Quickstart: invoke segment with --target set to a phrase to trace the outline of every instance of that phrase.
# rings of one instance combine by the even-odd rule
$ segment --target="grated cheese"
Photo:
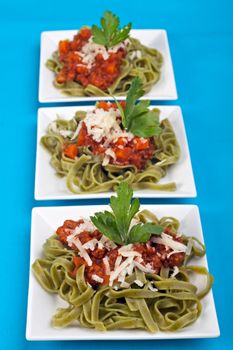
[[[98,240],[95,238],[91,240],[90,240],[84,244],[83,243],[83,248],[86,249],[90,249],[92,252],[95,248],[96,244],[98,244]]]
[[[174,268],[173,272],[170,277],[173,278],[179,273],[179,268],[176,266],[174,266]]]
[[[128,257],[124,262],[113,271],[111,272],[110,277],[110,283],[112,283],[125,268],[131,263],[132,263],[133,259],[133,257]]]
[[[72,235],[74,235],[74,236],[79,234],[85,231],[87,231],[93,233],[96,229],[96,228],[91,221],[87,219],[83,219],[84,222],[82,223],[78,226],[72,231]]]
[[[131,285],[127,282],[122,282],[120,285],[121,288],[129,288],[130,286]]]
[[[103,282],[103,278],[102,278],[95,274],[92,275],[92,280],[97,281],[95,282],[102,283]]]
[[[173,240],[171,236],[164,233],[162,233],[160,237],[152,237],[152,242],[164,245],[174,250],[181,252],[186,252],[187,246],[183,244],[174,240]]]
[[[122,260],[122,256],[118,256],[115,262],[115,264],[114,268],[120,267],[119,266]]]
[[[109,260],[107,256],[106,255],[103,259],[103,260],[105,267],[105,271],[107,275],[110,275],[110,271],[111,273],[110,269]]]
[[[135,266],[140,270],[146,273],[153,273],[154,271],[155,270],[151,269],[151,267],[145,266],[141,264],[136,261],[134,261]]]
[[[139,252],[135,251],[129,251],[127,252],[123,252],[120,254],[124,257],[130,257],[128,256],[137,257],[141,257],[141,254]]]
[[[73,133],[72,131],[68,130],[60,130],[59,132],[61,136],[65,137],[63,138],[70,137],[71,137]]]
[[[83,247],[80,240],[79,241],[78,237],[74,237],[71,235],[67,237],[67,241],[69,246],[72,246],[73,243],[79,250],[79,252],[80,256],[84,258],[88,265],[88,266],[92,266],[92,261],[90,257],[86,251]]]
[[[149,282],[148,285],[148,289],[149,289],[154,292],[157,292],[158,290],[158,289],[152,286],[151,282]]]
[[[93,37],[91,36],[86,44],[82,47],[80,51],[77,52],[82,59],[82,63],[90,70],[95,63],[95,58],[98,54],[102,55],[104,60],[108,59],[110,55],[108,54],[113,53],[115,53],[121,48],[125,49],[129,42],[129,41],[125,40],[125,41],[107,50],[104,45],[97,44],[93,41]]]
[[[137,279],[133,282],[136,284],[140,287],[143,287],[144,283],[143,285],[143,282]]]

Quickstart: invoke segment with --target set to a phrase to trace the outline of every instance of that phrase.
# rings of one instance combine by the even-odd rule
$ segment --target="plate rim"
[[[29,313],[31,310],[32,290],[32,274],[31,270],[32,258],[32,249],[36,233],[35,228],[35,219],[36,215],[40,215],[40,211],[58,211],[72,208],[73,209],[83,207],[97,208],[102,210],[109,206],[105,204],[97,205],[89,205],[57,206],[45,207],[47,206],[33,207],[31,213],[30,251],[30,258],[28,290],[27,308],[26,327],[26,339],[32,341],[40,340],[45,341],[69,341],[73,340],[86,341],[95,341],[124,340],[157,340],[180,339],[189,339],[212,338],[220,337],[220,331],[214,297],[213,293],[213,289],[211,289],[210,294],[215,321],[215,328],[212,332],[208,332],[200,334],[196,331],[195,335],[189,333],[187,334],[183,334],[179,332],[170,333],[169,338],[166,333],[160,332],[156,333],[156,337],[149,333],[141,333],[141,336],[135,338],[135,335],[131,334],[125,337],[120,337],[110,332],[105,332],[105,338],[98,337],[99,333],[96,332],[94,336],[91,339],[87,336],[76,337],[70,336],[63,337],[49,336],[33,335],[30,329],[30,318]],[[175,208],[180,210],[182,214],[182,209],[189,208],[190,210],[194,210],[195,219],[203,242],[204,244],[204,237],[199,207],[195,204],[141,204],[142,209],[146,208],[156,211],[156,208],[162,208],[169,211],[169,208]],[[207,253],[204,258],[206,267],[208,267]]]

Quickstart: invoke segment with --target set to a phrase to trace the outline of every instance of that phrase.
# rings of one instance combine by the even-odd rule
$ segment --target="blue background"
[[[120,346],[123,349],[154,347],[162,349],[232,349],[232,303],[228,298],[233,296],[232,275],[232,178],[232,126],[233,40],[233,2],[229,0],[196,1],[178,0],[161,1],[151,0],[136,1],[96,0],[83,1],[32,1],[15,1],[8,2],[0,2],[0,74],[1,86],[0,122],[1,162],[2,168],[0,173],[1,197],[1,268],[0,302],[1,306],[0,329],[0,349],[69,349],[78,348],[82,350],[98,348],[105,349],[110,346],[114,350]],[[178,103],[183,110],[198,193],[197,199],[177,200],[144,200],[143,203],[197,203],[200,207],[210,269],[215,277],[215,284],[213,288],[222,337],[215,339],[139,342],[44,342],[26,342],[25,335],[29,261],[30,222],[32,206],[57,205],[89,204],[91,201],[78,201],[36,202],[33,197],[34,181],[36,133],[36,115],[38,106],[38,79],[40,32],[47,30],[75,29],[83,25],[97,23],[102,13],[106,9],[114,10],[121,18],[123,24],[131,20],[134,28],[165,28],[168,32],[179,97]],[[94,200],[93,204],[106,203],[106,200]]]

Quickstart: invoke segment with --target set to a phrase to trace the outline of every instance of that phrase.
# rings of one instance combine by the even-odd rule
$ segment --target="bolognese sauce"
[[[59,42],[58,50],[59,60],[63,65],[62,69],[58,73],[56,77],[57,84],[63,84],[69,81],[74,81],[79,83],[84,87],[90,84],[95,86],[102,90],[106,90],[110,86],[111,86],[118,76],[120,75],[122,62],[127,53],[127,45],[123,43],[114,48],[108,50],[103,46],[92,42],[92,30],[84,26],[78,33],[78,34],[74,36],[72,41],[67,40],[63,40]]]
[[[62,226],[58,228],[56,232],[60,240],[65,246],[69,246],[74,252],[73,262],[74,268],[70,275],[74,279],[78,270],[83,264],[85,267],[85,279],[94,288],[100,285],[108,285],[111,272],[115,270],[122,263],[127,260],[127,255],[133,255],[135,251],[135,263],[151,272],[159,274],[161,267],[177,267],[183,264],[185,256],[184,252],[175,252],[170,248],[164,245],[154,243],[152,239],[145,243],[141,243],[131,244],[127,246],[121,246],[109,240],[98,231],[90,221],[82,219],[77,221],[70,220],[66,220]],[[182,242],[182,238],[178,237],[168,229],[164,231],[175,241]],[[77,245],[76,241],[81,242]]]

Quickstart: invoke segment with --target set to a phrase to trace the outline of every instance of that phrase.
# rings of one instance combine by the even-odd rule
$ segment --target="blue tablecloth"
[[[232,349],[232,303],[228,297],[233,295],[232,272],[232,247],[233,243],[232,224],[232,175],[233,171],[232,152],[232,135],[233,28],[232,14],[233,8],[232,0],[193,1],[179,0],[156,1],[152,0],[139,1],[133,0],[123,1],[91,0],[87,2],[54,0],[50,1],[13,1],[0,3],[0,79],[1,83],[0,126],[1,162],[0,183],[2,187],[1,202],[1,276],[0,299],[1,308],[0,349],[67,349],[78,348],[82,350],[100,348],[124,349],[145,348],[151,346],[161,349]],[[26,342],[25,334],[29,261],[31,207],[43,205],[62,205],[98,203],[106,203],[106,200],[80,201],[35,202],[34,197],[35,149],[36,143],[36,117],[38,104],[38,79],[40,32],[46,30],[71,29],[78,28],[82,25],[96,23],[105,9],[110,9],[118,14],[124,24],[131,20],[134,28],[167,28],[179,96],[178,102],[169,102],[169,104],[179,104],[183,110],[198,194],[197,199],[175,200],[144,200],[143,203],[197,203],[200,208],[210,269],[216,278],[213,289],[221,332],[220,338],[201,340],[137,342]]]

